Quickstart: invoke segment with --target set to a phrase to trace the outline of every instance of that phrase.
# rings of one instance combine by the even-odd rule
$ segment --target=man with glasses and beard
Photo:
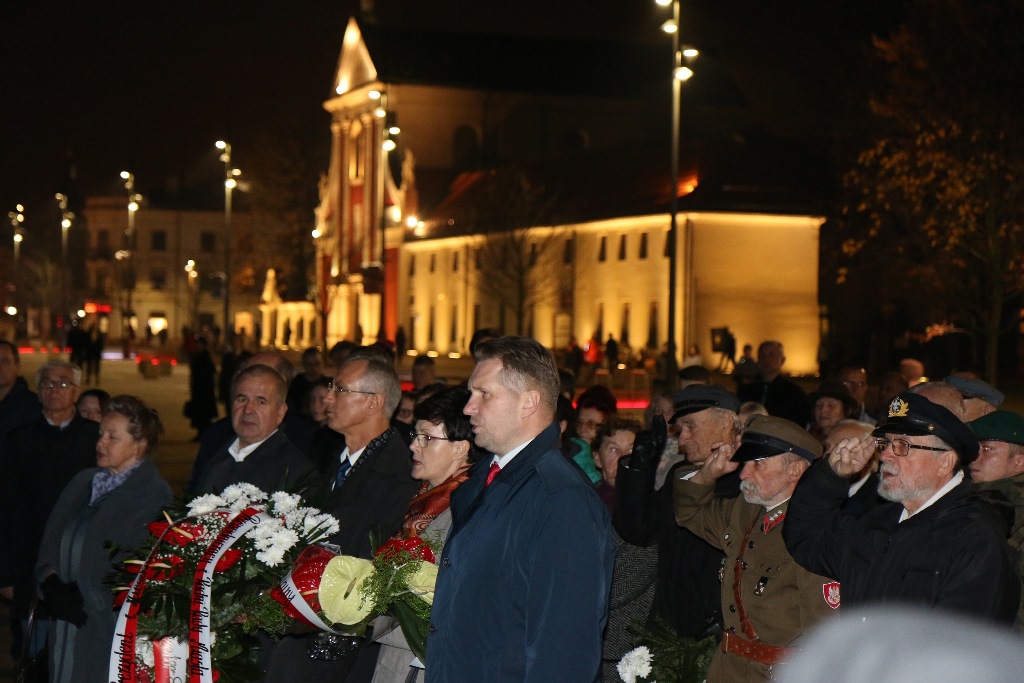
[[[876,442],[847,438],[834,445],[827,457],[815,463],[799,484],[790,504],[790,520],[783,533],[789,552],[806,569],[836,577],[841,583],[846,606],[886,603],[904,603],[955,611],[1011,624],[1017,613],[1020,590],[1015,561],[1005,538],[1005,523],[990,505],[974,496],[964,472],[978,456],[979,444],[972,431],[950,411],[917,394],[905,392],[895,396],[874,434]],[[878,448],[880,460],[878,493],[889,502],[876,507],[858,519],[839,511],[848,493],[849,477],[861,471]]]

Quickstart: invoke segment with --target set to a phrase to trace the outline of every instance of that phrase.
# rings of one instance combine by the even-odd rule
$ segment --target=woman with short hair
[[[147,541],[147,523],[156,518],[163,507],[173,502],[171,488],[161,476],[152,460],[163,426],[157,413],[136,397],[121,395],[111,399],[99,427],[100,437],[96,445],[97,467],[80,471],[65,488],[48,521],[36,567],[39,592],[49,614],[50,682],[106,681],[116,618],[111,587],[105,584],[106,575],[125,557],[125,551]],[[118,552],[111,557],[111,544]]]

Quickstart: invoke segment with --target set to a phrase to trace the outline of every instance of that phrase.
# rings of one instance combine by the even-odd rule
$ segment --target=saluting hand
[[[864,470],[874,453],[875,448],[874,441],[871,437],[861,438],[845,438],[838,442],[827,455],[830,464],[835,472],[842,477],[850,477]]]
[[[740,464],[731,460],[735,451],[735,445],[725,442],[715,442],[711,448],[711,454],[698,471],[691,479],[696,484],[711,484],[721,477],[734,471],[739,468]]]

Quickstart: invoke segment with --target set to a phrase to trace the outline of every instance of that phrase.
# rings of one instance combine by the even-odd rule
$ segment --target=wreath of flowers
[[[216,561],[209,586],[209,622],[213,680],[246,681],[261,675],[256,663],[258,644],[255,632],[283,633],[292,620],[269,594],[303,549],[336,533],[340,525],[334,517],[306,505],[300,496],[281,491],[268,494],[249,484],[231,485],[218,495],[200,495],[178,509],[164,513],[165,520],[148,524],[150,537],[146,546],[136,549],[111,577],[115,608],[123,605],[137,577],[145,580],[144,588],[132,598],[138,605],[134,651],[138,680],[156,680],[155,669],[161,667],[160,651],[169,652],[177,642],[179,665],[184,666],[179,654],[190,636],[194,581],[202,560],[213,543],[244,511],[266,513],[263,521],[246,530]]]

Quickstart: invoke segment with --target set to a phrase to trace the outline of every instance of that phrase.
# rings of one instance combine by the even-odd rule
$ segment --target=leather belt
[[[723,634],[722,647],[723,652],[735,655],[766,665],[773,665],[794,652],[792,648],[774,646],[759,642],[754,642],[741,638],[736,634],[728,631]]]

